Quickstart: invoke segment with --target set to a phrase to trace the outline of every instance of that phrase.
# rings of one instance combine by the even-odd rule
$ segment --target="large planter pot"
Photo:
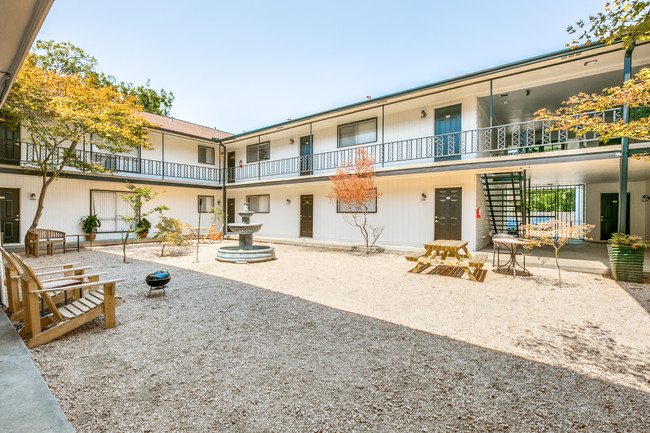
[[[146,238],[148,234],[147,232],[139,232],[137,233],[140,238]]]
[[[96,234],[86,234],[85,237],[86,241],[94,241],[96,237]]]
[[[611,271],[613,278],[618,281],[641,283],[642,279],[645,248],[640,248],[634,249],[628,246],[612,245],[607,245]]]

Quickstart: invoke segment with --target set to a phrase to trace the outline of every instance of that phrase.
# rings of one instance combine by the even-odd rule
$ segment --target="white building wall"
[[[475,249],[476,238],[475,210],[477,195],[476,174],[446,174],[391,177],[379,177],[376,183],[379,194],[376,214],[369,214],[369,224],[376,226],[383,226],[384,230],[378,242],[379,245],[399,245],[420,246],[434,239],[435,187],[462,187],[462,212],[463,216],[462,229],[462,239],[469,240],[469,249]],[[270,212],[254,214],[252,221],[263,223],[259,236],[286,238],[298,238],[300,219],[300,195],[314,195],[313,239],[357,243],[362,243],[363,239],[358,229],[345,222],[344,215],[336,212],[336,205],[327,198],[331,188],[331,182],[315,182],[298,185],[288,185],[228,190],[228,197],[235,199],[236,210],[240,210],[247,195],[270,194]],[[428,199],[422,200],[421,193],[425,193]],[[238,215],[235,220],[241,221]]]
[[[93,181],[78,179],[69,179],[59,178],[49,188],[46,196],[44,211],[38,226],[42,228],[61,230],[69,234],[77,234],[82,232],[79,222],[80,218],[89,214],[90,210],[90,190],[128,191],[121,182]],[[160,205],[165,205],[171,209],[163,215],[176,218],[193,226],[198,225],[198,195],[210,195],[215,196],[215,205],[221,198],[221,191],[208,188],[192,188],[172,186],[153,186],[152,191],[160,193],[156,198],[144,206],[144,211]],[[21,242],[34,217],[38,201],[29,199],[32,193],[39,195],[41,180],[36,176],[0,174],[0,188],[20,188],[20,236]],[[202,226],[209,225],[210,219],[210,214],[202,214]],[[147,217],[154,227],[158,220],[158,213]],[[137,186],[147,186],[136,182]]]

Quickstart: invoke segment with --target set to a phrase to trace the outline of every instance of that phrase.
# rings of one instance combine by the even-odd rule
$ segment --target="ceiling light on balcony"
[[[503,104],[508,104],[508,101],[503,101]]]
[[[590,65],[594,65],[596,64],[598,60],[596,59],[594,60],[586,61],[584,64],[585,68],[586,67]]]

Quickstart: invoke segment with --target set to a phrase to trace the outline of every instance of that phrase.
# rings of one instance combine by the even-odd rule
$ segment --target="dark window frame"
[[[21,128],[13,129],[7,124],[3,122],[0,122],[0,147],[1,145],[0,162],[7,164],[19,164],[22,157],[21,140]],[[11,155],[9,155],[7,151],[11,146]],[[11,132],[12,138],[7,138]]]
[[[215,196],[213,195],[197,195],[197,212],[202,214],[211,213],[210,210],[209,212],[210,207],[215,207]],[[200,205],[200,201],[199,201],[202,196],[205,200],[207,198],[211,198],[212,200],[212,206],[207,206],[207,204],[206,203],[205,209],[206,210],[202,211]]]
[[[337,127],[337,148],[343,148],[356,146],[366,144],[373,143],[378,141],[378,117],[370,118],[339,125]],[[341,128],[347,127],[353,125],[355,125],[366,122],[370,121],[374,119],[375,127],[375,136],[374,140],[371,140],[362,142],[358,142],[357,143],[355,139],[355,144],[347,145],[341,145],[340,140],[341,142],[340,132]]]
[[[249,208],[250,208],[250,203],[249,198],[252,197],[268,197],[268,211],[260,211],[252,209],[249,210],[251,210],[255,211],[257,213],[270,213],[270,194],[255,194],[251,195],[247,195],[246,198],[246,202],[249,203]]]
[[[270,160],[270,140],[265,142],[251,144],[246,146],[246,164]],[[261,150],[262,146],[267,147],[265,158],[263,158]],[[253,153],[249,154],[249,148],[251,149],[257,146],[257,150]],[[252,158],[250,158],[250,155],[256,155]]]
[[[374,211],[368,210],[367,213],[372,214],[376,214],[378,211],[378,201],[377,188],[375,188],[375,192],[376,192],[374,199]],[[337,214],[339,213],[343,214],[354,213],[351,211],[340,210],[340,204],[338,199],[337,198],[336,205],[336,210]],[[358,212],[361,213],[361,211]]]
[[[203,164],[211,165],[215,165],[216,163],[216,153],[215,148],[210,146],[198,145],[198,163]],[[201,161],[202,152],[202,149],[205,149],[205,157],[206,155],[205,161]],[[211,151],[212,155],[212,162],[208,162],[208,151]]]

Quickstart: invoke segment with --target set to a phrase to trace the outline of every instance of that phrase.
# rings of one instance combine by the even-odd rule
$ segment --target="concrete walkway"
[[[4,312],[0,311],[0,431],[10,433],[69,433],[74,432],[73,428],[36,368],[32,360],[31,355]]]

